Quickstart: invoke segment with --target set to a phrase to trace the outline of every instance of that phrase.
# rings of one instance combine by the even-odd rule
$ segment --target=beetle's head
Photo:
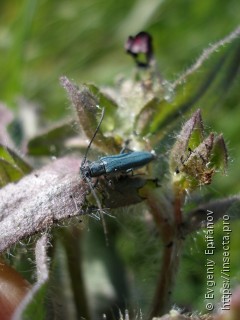
[[[80,173],[81,177],[85,180],[90,178],[91,177],[91,173],[89,165],[89,163],[87,162],[83,163],[82,162],[80,169]]]

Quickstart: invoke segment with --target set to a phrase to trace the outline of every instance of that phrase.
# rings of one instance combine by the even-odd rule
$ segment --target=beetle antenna
[[[85,163],[87,158],[87,156],[89,151],[92,143],[96,136],[97,132],[98,132],[104,117],[105,109],[103,106],[102,110],[102,114],[100,120],[94,133],[91,139],[87,148],[81,165],[82,168]]]

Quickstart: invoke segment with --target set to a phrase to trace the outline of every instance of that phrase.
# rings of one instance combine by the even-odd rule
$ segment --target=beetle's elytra
[[[88,164],[81,168],[81,172],[83,176],[94,177],[98,177],[102,175],[112,175],[116,173],[125,173],[129,172],[146,165],[156,157],[153,153],[144,151],[135,151],[137,152],[121,153],[121,154],[102,157],[98,161],[88,163]]]

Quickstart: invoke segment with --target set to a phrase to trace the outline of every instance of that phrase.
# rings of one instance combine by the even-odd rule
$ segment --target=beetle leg
[[[121,149],[120,154],[127,153],[129,153],[134,152],[127,146],[129,146],[131,139],[127,139],[124,144],[124,147]]]
[[[128,174],[129,173],[131,173],[132,177],[134,175],[133,170],[132,168],[129,169],[124,172]]]
[[[99,182],[99,179],[96,179],[94,185],[93,183],[93,188],[96,188]]]
[[[104,212],[101,203],[93,186],[90,179],[86,177],[86,180],[88,184],[94,198],[99,209],[99,211],[102,222],[105,238],[107,246],[109,245],[108,238],[108,234],[106,222],[104,218]]]

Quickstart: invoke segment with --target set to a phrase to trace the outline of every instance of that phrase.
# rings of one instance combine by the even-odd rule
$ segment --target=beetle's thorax
[[[92,162],[88,165],[88,169],[90,173],[90,176],[93,177],[97,177],[105,174],[106,173],[106,169],[104,164],[101,160],[97,160],[99,161]]]

